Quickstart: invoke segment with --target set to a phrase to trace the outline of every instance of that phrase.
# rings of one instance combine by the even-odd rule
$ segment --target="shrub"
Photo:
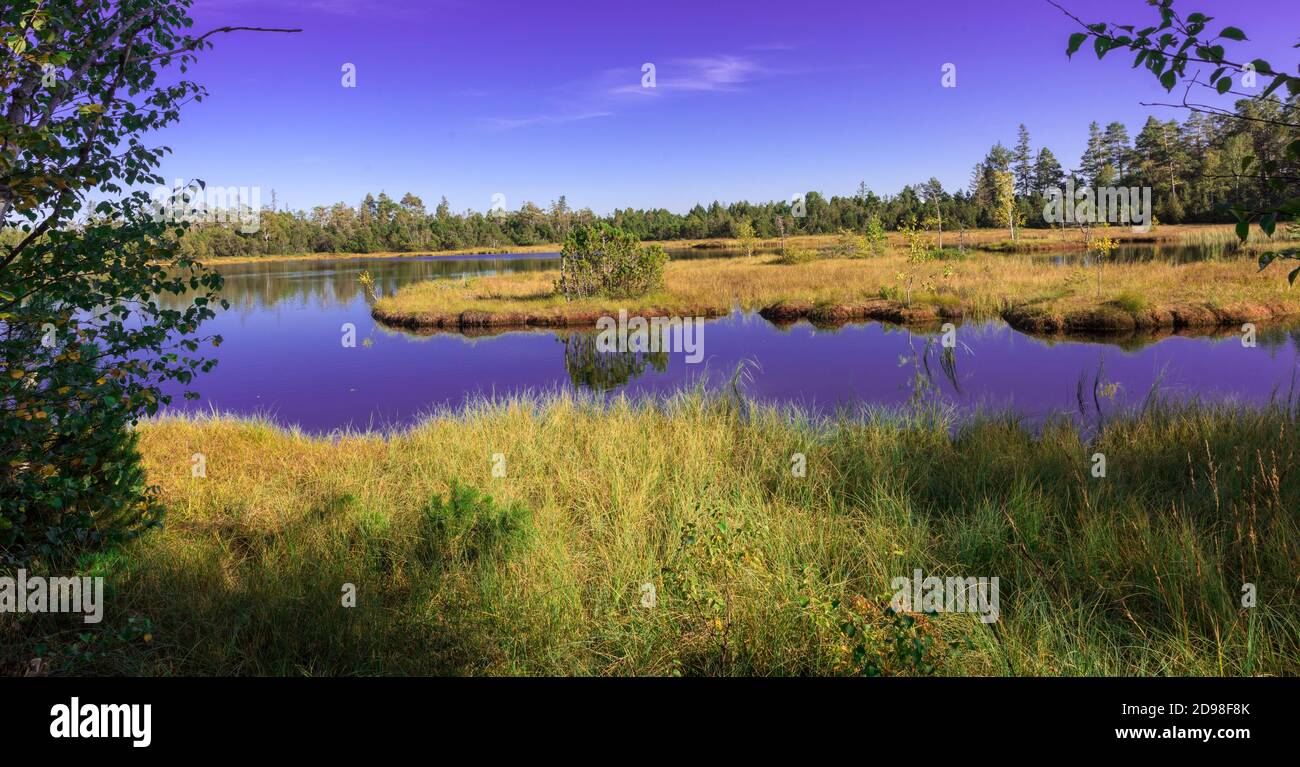
[[[903,236],[908,249],[908,263],[919,263],[931,260],[935,255],[934,250],[925,232],[917,227],[914,221],[910,221],[899,227],[899,231]]]
[[[838,239],[832,251],[836,257],[849,258],[862,257],[866,255],[870,245],[866,237],[846,229],[840,229],[838,233]]]
[[[746,256],[752,256],[754,252],[756,239],[754,228],[748,220],[745,220],[733,225],[733,232]]]
[[[873,214],[868,220],[865,226],[864,235],[870,253],[875,256],[880,256],[885,252],[887,241],[887,235],[883,225],[879,217]]]
[[[120,543],[159,523],[163,514],[154,490],[147,486],[136,445],[136,434],[128,429],[133,420],[132,409],[122,404],[119,384],[100,376],[101,385],[66,374],[55,387],[82,388],[87,394],[78,395],[79,405],[63,409],[41,402],[39,389],[23,387],[20,379],[11,400],[17,404],[12,419],[5,419],[3,433],[11,449],[0,484],[0,564],[27,564],[35,558],[52,565],[80,552]]]
[[[816,260],[819,254],[814,250],[810,249],[795,248],[791,247],[776,259],[776,263],[786,265],[794,265],[806,263]]]
[[[499,505],[489,496],[453,480],[446,500],[436,495],[422,511],[421,559],[429,563],[476,562],[489,561],[505,554],[525,536],[529,518],[528,511],[519,504]]]
[[[641,296],[662,289],[667,255],[658,244],[643,248],[635,235],[604,223],[576,227],[566,238],[561,254],[561,273],[556,285],[556,292],[568,299],[595,296],[626,298]]]

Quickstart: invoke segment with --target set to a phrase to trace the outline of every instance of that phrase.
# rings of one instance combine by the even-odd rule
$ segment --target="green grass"
[[[46,672],[106,674],[773,674],[1214,675],[1293,674],[1300,670],[1300,601],[1297,591],[1300,430],[1288,408],[1165,407],[1111,422],[1092,440],[1064,422],[1032,430],[1008,418],[984,417],[957,429],[930,413],[826,421],[695,392],[653,405],[600,404],[568,397],[483,404],[427,421],[405,433],[314,438],[256,421],[169,418],[141,428],[143,454],[168,510],[166,527],[85,566],[107,576],[106,621],[95,628],[50,616],[0,622],[0,671],[22,670],[39,654]],[[939,576],[1000,577],[1000,619],[990,626],[963,612],[903,618],[886,611],[891,579],[919,568]],[[1243,583],[1255,583],[1259,604],[1247,610],[1240,604]],[[207,455],[207,477],[190,476],[195,451]],[[1107,475],[1094,479],[1090,456],[1106,455]],[[356,607],[340,606],[347,583],[356,587]],[[493,477],[493,453],[504,454],[505,477]],[[806,477],[791,472],[795,453],[806,456]],[[652,584],[657,605],[642,607],[644,584]]]
[[[1130,313],[1135,313],[1143,311],[1147,308],[1148,302],[1145,297],[1132,291],[1126,290],[1121,292],[1111,301],[1114,305]]]

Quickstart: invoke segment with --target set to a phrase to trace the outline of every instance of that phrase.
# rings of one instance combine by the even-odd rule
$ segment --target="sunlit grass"
[[[165,527],[94,565],[109,576],[108,612],[94,654],[79,660],[68,653],[81,624],[49,641],[47,669],[97,673],[194,674],[841,674],[862,671],[859,650],[885,673],[1014,674],[1279,674],[1300,671],[1300,608],[1296,577],[1300,492],[1295,415],[1285,408],[1159,407],[1139,417],[1113,421],[1096,440],[1061,422],[1035,432],[1008,418],[982,418],[956,430],[934,415],[876,415],[827,421],[695,392],[664,402],[599,404],[569,396],[481,404],[433,418],[403,433],[311,437],[256,421],[172,417],[141,428],[143,455],[168,511]],[[901,629],[885,614],[890,579],[917,568],[929,574],[1000,577],[1001,619],[989,626],[968,614],[938,614]],[[431,500],[446,497],[455,481],[494,497],[469,517],[512,507],[524,510],[517,522],[466,519],[431,526]],[[6,643],[10,662],[23,663],[53,625],[28,622],[20,640]],[[922,663],[890,655],[889,641],[901,635],[933,642]],[[344,583],[356,585],[357,607],[340,606]],[[133,618],[149,628],[149,641],[122,628]],[[1240,606],[1245,583],[1256,586],[1258,605]],[[1092,477],[1093,454],[1106,455],[1106,477]],[[192,477],[193,454],[206,457],[206,477]],[[655,587],[656,606],[643,608],[644,583]],[[797,452],[806,456],[806,477],[792,472]],[[492,476],[496,452],[504,456],[505,477]]]
[[[1108,305],[1132,305],[1150,308],[1184,305],[1233,307],[1239,305],[1276,307],[1276,313],[1300,312],[1300,295],[1290,290],[1281,267],[1261,272],[1252,259],[1211,260],[1182,264],[1159,261],[1104,264],[1099,278],[1096,266],[1057,265],[1028,254],[973,253],[964,259],[937,259],[914,264],[894,249],[882,257],[822,259],[800,264],[783,264],[773,255],[734,258],[673,261],[666,266],[664,291],[637,299],[581,299],[568,302],[554,292],[555,270],[497,275],[466,281],[427,281],[409,285],[377,302],[374,313],[382,320],[420,324],[449,323],[464,312],[479,312],[485,315],[547,318],[618,313],[618,309],[641,310],[655,309],[682,314],[708,309],[721,314],[735,305],[753,311],[786,300],[828,305],[862,305],[886,295],[906,296],[905,284],[911,280],[913,305],[959,307],[966,316],[979,319],[999,316],[1014,306],[1066,314]]]

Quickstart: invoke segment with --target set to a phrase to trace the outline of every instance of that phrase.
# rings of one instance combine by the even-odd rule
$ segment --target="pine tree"
[[[1017,195],[1027,198],[1032,195],[1034,188],[1034,178],[1029,134],[1025,125],[1020,123],[1018,131],[1018,140],[1014,155],[1015,186]]]
[[[1034,183],[1039,192],[1045,194],[1048,189],[1062,187],[1065,182],[1065,174],[1061,165],[1049,148],[1044,147],[1039,152],[1035,161],[1034,174]]]
[[[1121,184],[1129,172],[1130,142],[1126,126],[1119,122],[1113,122],[1107,125],[1102,141],[1103,154],[1107,163],[1113,168],[1115,180]]]
[[[1000,174],[1009,173],[1013,155],[1006,147],[999,142],[992,147],[983,162],[976,166],[972,181],[972,194],[986,224],[999,225],[1003,222],[998,209]],[[1011,189],[1014,193],[1014,181]]]
[[[1102,131],[1096,121],[1090,123],[1088,141],[1085,151],[1080,160],[1079,171],[1087,184],[1096,184],[1098,179],[1102,174],[1102,169],[1105,164],[1105,155]]]

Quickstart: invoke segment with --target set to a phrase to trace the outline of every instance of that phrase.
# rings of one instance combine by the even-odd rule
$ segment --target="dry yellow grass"
[[[1160,326],[1162,322],[1143,320],[1171,307],[1196,307],[1208,314],[1204,321],[1162,323],[1204,325],[1219,317],[1236,317],[1228,310],[1259,310],[1259,319],[1300,312],[1300,296],[1290,291],[1281,267],[1260,272],[1252,260],[1208,261],[1181,265],[1159,262],[1103,265],[1099,284],[1097,267],[1055,265],[1023,254],[1006,255],[982,253],[959,259],[911,263],[900,253],[892,252],[877,258],[827,259],[791,266],[776,264],[771,256],[675,261],[666,266],[664,291],[637,299],[621,300],[594,298],[566,302],[552,291],[557,271],[506,274],[463,281],[432,281],[415,284],[377,302],[374,315],[383,321],[411,326],[455,326],[464,312],[504,320],[525,318],[539,319],[573,317],[590,322],[602,314],[656,310],[682,314],[728,311],[733,305],[756,311],[783,302],[825,307],[861,305],[889,298],[895,303],[906,303],[910,284],[910,305],[937,308],[976,319],[1027,311],[1061,317],[1117,311],[1139,325]]]

